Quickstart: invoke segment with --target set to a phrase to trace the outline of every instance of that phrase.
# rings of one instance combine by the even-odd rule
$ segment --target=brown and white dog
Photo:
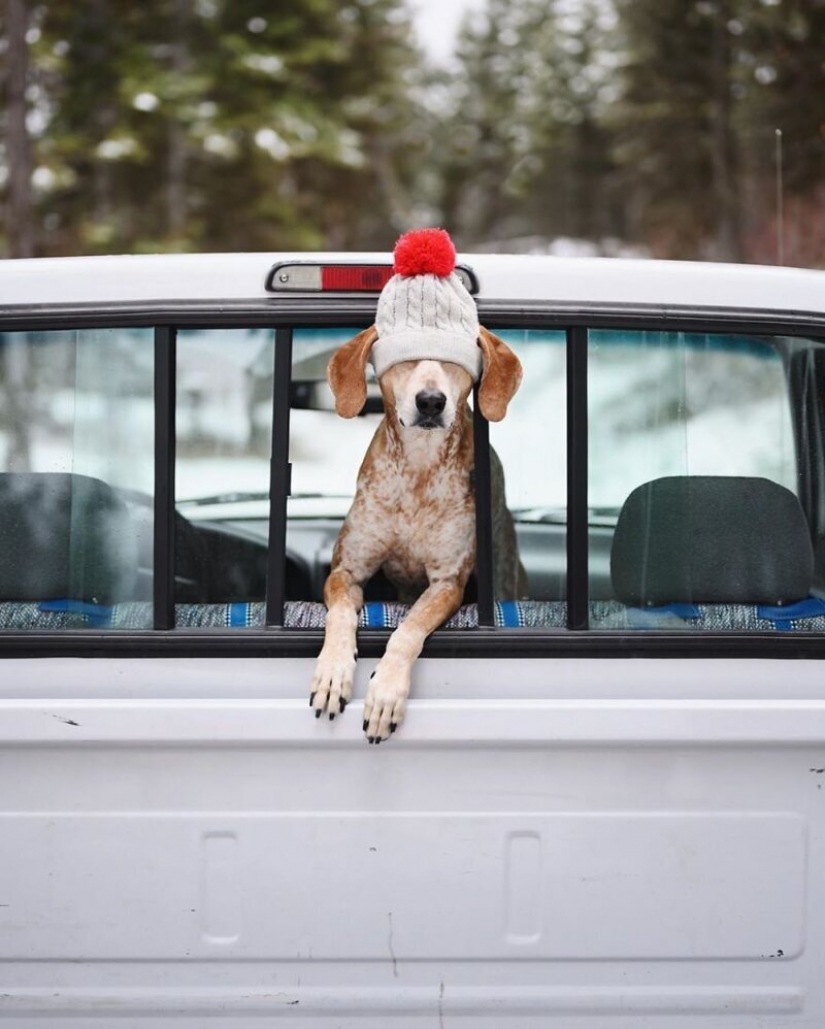
[[[363,729],[371,743],[387,739],[404,717],[413,667],[427,636],[458,609],[475,561],[474,445],[471,414],[466,403],[475,379],[467,368],[449,360],[422,359],[394,362],[378,376],[385,412],[361,465],[354,501],[339,534],[324,591],[327,614],[325,638],[312,681],[310,703],[318,718],[325,711],[332,720],[351,699],[357,654],[355,632],[365,584],[380,568],[398,591],[400,600],[413,606],[392,635],[370,680],[365,700]],[[477,325],[481,375],[478,398],[482,414],[492,422],[502,419],[521,381],[521,363],[504,341]],[[496,454],[491,454],[494,548],[494,586],[496,599],[515,599],[525,594],[527,580],[518,558],[514,525],[505,504],[502,469]],[[374,325],[341,347],[329,363],[328,376],[339,415],[350,418],[359,414],[366,400],[366,366],[380,334]]]

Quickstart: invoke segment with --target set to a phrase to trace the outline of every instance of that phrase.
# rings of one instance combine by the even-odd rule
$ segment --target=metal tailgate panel
[[[0,700],[0,1020],[34,1029],[59,1025],[253,1026],[267,1019],[321,1026],[400,1025],[643,1027],[791,1026],[825,1024],[822,968],[825,842],[825,703],[802,697],[782,702],[721,696],[715,700],[648,696],[643,683],[634,701],[561,697],[466,701],[424,694],[391,744],[369,748],[362,740],[357,702],[333,725],[312,720],[304,698]],[[816,663],[794,662],[794,675],[814,681]],[[563,681],[566,672],[548,660],[541,675]],[[448,664],[429,661],[427,675],[447,677]],[[623,663],[594,661],[604,676]],[[789,666],[772,663],[779,683]]]
[[[290,962],[303,955],[317,962],[347,959],[353,954],[371,963],[437,959],[502,961],[522,957],[562,960],[690,960],[700,957],[752,960],[778,954],[797,958],[803,949],[804,820],[782,815],[589,814],[378,812],[368,815],[320,810],[307,815],[218,812],[202,815],[6,815],[0,823],[0,854],[8,900],[0,959],[167,960],[230,953],[237,958]],[[118,918],[94,918],[94,911],[118,912]]]

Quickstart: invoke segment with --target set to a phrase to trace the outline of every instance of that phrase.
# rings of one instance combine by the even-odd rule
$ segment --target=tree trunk
[[[26,123],[27,107],[26,93],[28,73],[28,57],[26,36],[28,25],[28,12],[26,0],[7,0],[7,22],[8,40],[7,63],[7,150],[9,165],[9,197],[7,206],[9,253],[12,258],[33,258],[35,249],[31,183],[32,171],[31,144]]]
[[[7,205],[9,256],[13,258],[30,258],[34,256],[34,228],[31,185],[32,167],[31,145],[26,122],[27,108],[26,92],[28,75],[28,58],[27,45],[28,12],[25,0],[7,0],[7,153],[9,164],[9,197]],[[27,406],[28,349],[25,340],[7,337],[2,352],[2,381],[8,428],[8,447],[5,466],[8,471],[25,471],[30,469],[30,444],[26,414]]]
[[[187,148],[186,129],[181,119],[179,110],[174,110],[169,125],[166,203],[167,209],[167,233],[179,247],[186,231],[186,196]],[[172,70],[176,76],[184,78],[190,73],[191,63],[188,44],[189,12],[189,0],[175,0],[174,19],[176,38],[172,46]]]
[[[731,91],[731,76],[732,64],[727,24],[732,15],[726,0],[717,0],[713,26],[713,48],[712,52],[713,96],[711,107],[711,161],[715,222],[715,258],[727,261],[741,261],[741,234],[738,201],[735,188],[736,176],[736,160]]]

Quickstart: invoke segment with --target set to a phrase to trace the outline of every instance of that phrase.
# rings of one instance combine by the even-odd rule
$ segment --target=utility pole
[[[777,263],[781,266],[785,264],[784,251],[784,201],[783,176],[784,172],[783,163],[783,135],[782,130],[777,128],[775,132],[775,167],[776,189],[776,214],[777,236]]]

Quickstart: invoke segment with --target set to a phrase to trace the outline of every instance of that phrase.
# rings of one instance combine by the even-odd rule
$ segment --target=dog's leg
[[[325,709],[331,721],[338,713],[343,712],[352,694],[353,679],[357,656],[356,637],[358,614],[363,603],[363,590],[351,572],[340,566],[329,575],[324,588],[324,599],[328,609],[324,643],[317,662],[311,686],[310,703],[318,718]]]
[[[459,608],[465,583],[450,579],[437,581],[430,585],[411,608],[406,618],[391,635],[385,653],[372,675],[365,698],[363,727],[370,743],[377,743],[389,736],[403,719],[410,690],[411,669],[427,637]]]

